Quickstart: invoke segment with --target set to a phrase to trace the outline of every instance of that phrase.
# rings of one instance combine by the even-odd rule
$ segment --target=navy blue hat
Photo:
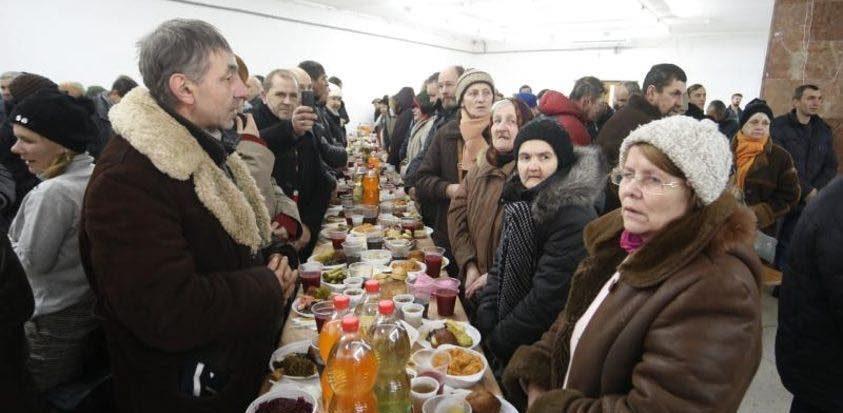
[[[11,122],[29,129],[50,140],[66,148],[78,153],[85,152],[88,143],[92,137],[97,135],[97,129],[91,118],[94,111],[93,102],[86,98],[75,98],[51,88],[38,90],[18,103],[14,108],[10,116]]]

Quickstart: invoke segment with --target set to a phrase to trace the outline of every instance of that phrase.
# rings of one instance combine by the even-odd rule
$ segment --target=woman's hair
[[[656,167],[661,170],[670,175],[675,176],[683,180],[687,180],[687,178],[683,171],[666,155],[660,150],[654,146],[648,143],[637,143],[632,145],[629,149],[633,147],[637,147],[643,156]],[[697,208],[701,207],[704,205],[694,190],[690,185],[685,185],[690,191],[692,204]]]
[[[49,179],[63,174],[74,158],[74,157],[79,154],[71,150],[67,150],[54,159],[52,163],[47,167],[41,175],[45,179]]]

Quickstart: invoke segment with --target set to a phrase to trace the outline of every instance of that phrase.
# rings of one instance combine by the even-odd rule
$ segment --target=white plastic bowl
[[[264,403],[278,398],[297,399],[301,397],[314,406],[311,413],[315,413],[318,411],[319,405],[314,397],[309,393],[296,386],[289,384],[282,384],[284,385],[273,386],[268,392],[254,400],[247,408],[246,413],[255,413],[260,405]]]
[[[438,347],[436,352],[445,351],[455,348],[469,353],[480,358],[483,363],[483,369],[479,372],[471,375],[461,376],[446,374],[445,379],[445,384],[455,388],[468,388],[478,383],[483,377],[488,367],[488,362],[482,354],[474,350],[446,344]]]
[[[376,250],[368,250],[361,252],[361,262],[367,262],[379,265],[387,265],[392,259],[392,254],[389,250],[381,249]]]

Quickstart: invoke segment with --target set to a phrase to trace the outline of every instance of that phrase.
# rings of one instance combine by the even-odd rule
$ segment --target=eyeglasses
[[[678,181],[665,182],[659,177],[655,175],[637,175],[633,172],[619,169],[614,169],[610,175],[610,181],[615,185],[628,184],[633,181],[637,182],[642,192],[655,195],[662,195],[669,190],[679,188],[684,184]]]

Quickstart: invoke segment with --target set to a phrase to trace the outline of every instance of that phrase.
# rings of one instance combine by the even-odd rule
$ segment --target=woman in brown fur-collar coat
[[[736,412],[758,366],[761,355],[761,315],[759,289],[761,265],[752,248],[756,217],[729,193],[724,193],[731,163],[728,144],[713,123],[679,116],[655,121],[634,131],[622,144],[620,168],[613,171],[612,181],[618,184],[622,207],[590,223],[584,234],[588,255],[574,275],[566,308],[539,342],[518,348],[504,374],[504,384],[514,402],[529,401],[529,412]]]

